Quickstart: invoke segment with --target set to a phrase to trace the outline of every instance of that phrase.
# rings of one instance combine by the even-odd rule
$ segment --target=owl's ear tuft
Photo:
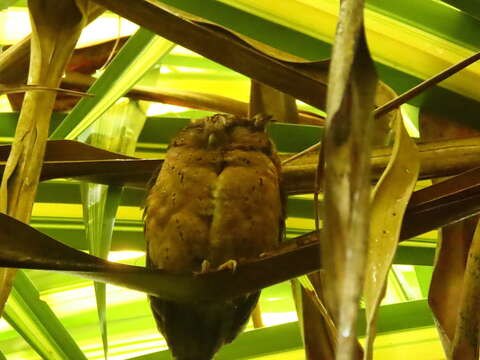
[[[263,113],[258,113],[252,118],[254,127],[257,129],[262,130],[264,130],[269,121],[271,121],[273,117],[270,115]]]

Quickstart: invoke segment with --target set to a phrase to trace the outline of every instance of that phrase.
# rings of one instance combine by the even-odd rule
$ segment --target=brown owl
[[[180,132],[171,143],[161,170],[147,198],[145,214],[145,236],[147,243],[147,266],[180,274],[204,271],[227,264],[233,268],[237,260],[257,257],[262,253],[276,247],[282,235],[284,226],[284,198],[282,194],[280,180],[280,164],[274,147],[265,131],[266,117],[260,116],[250,119],[221,114],[195,121]],[[210,360],[223,344],[231,342],[244,327],[258,300],[259,291],[227,301],[178,303],[150,297],[151,306],[159,330],[164,336],[176,360]]]

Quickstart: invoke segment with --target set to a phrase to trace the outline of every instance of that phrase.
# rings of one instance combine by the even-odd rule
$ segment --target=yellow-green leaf
[[[105,112],[87,131],[83,136],[87,143],[106,150],[122,153],[128,155],[133,155],[139,135],[146,119],[146,115],[140,108],[136,101],[125,100],[115,105]],[[107,259],[110,250],[114,224],[117,209],[120,204],[122,186],[112,186],[89,183],[83,183],[81,187],[85,227],[90,253],[101,258]],[[106,287],[104,283],[95,282],[94,286],[97,304],[97,308],[105,358],[107,358],[108,350],[107,321],[106,316],[107,309],[106,302]]]

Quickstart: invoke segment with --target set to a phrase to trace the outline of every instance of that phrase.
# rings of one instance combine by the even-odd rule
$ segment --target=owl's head
[[[236,149],[259,151],[271,153],[272,144],[266,132],[266,126],[272,117],[264,114],[258,114],[251,118],[247,118],[226,114],[217,114],[212,116],[193,120],[191,124],[182,130],[172,142],[172,146],[185,146],[215,150],[228,151]]]

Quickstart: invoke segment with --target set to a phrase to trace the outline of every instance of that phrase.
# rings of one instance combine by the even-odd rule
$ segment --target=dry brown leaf
[[[389,163],[374,190],[371,208],[371,216],[368,254],[364,292],[366,305],[367,331],[367,336],[365,354],[365,359],[369,360],[373,358],[373,344],[376,333],[376,321],[379,306],[385,294],[389,271],[397,248],[404,214],[418,177],[420,165],[417,147],[406,131],[400,111],[396,110],[390,114],[393,118],[392,127],[395,132],[395,139],[391,157]],[[393,91],[389,90],[391,99],[396,97]]]
[[[39,180],[49,127],[50,119],[55,99],[57,93],[50,91],[33,91],[26,93],[25,98],[19,118],[11,151],[4,171],[0,189],[0,210],[24,222],[29,222]],[[28,2],[32,27],[30,64],[28,85],[35,85],[58,89],[61,77],[82,29],[85,25],[90,14],[102,11],[98,5],[91,4],[85,0],[57,2],[53,7],[51,2],[46,0],[32,0]],[[16,270],[8,269],[0,269],[0,314],[10,292]]]
[[[445,353],[450,354],[459,312],[463,287],[463,280],[469,251],[475,227],[478,221],[478,216],[456,223],[440,229],[439,240],[437,247],[436,259],[429,292],[429,304],[434,316],[436,325]]]
[[[366,262],[369,225],[370,179],[370,154],[372,121],[371,121],[377,83],[377,76],[366,43],[363,26],[363,1],[345,0],[341,2],[340,12],[329,75],[327,102],[327,129],[324,140],[324,192],[325,216],[321,248],[321,263],[325,270],[325,294],[326,304],[337,324],[338,334],[337,360],[350,360],[355,358],[357,339],[357,320]]]

